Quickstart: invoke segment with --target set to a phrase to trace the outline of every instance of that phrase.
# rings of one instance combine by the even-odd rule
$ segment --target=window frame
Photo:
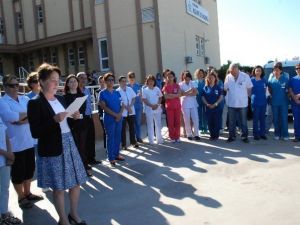
[[[108,41],[106,37],[102,38],[100,38],[98,39],[99,53],[100,66],[100,70],[104,72],[110,70],[109,61],[109,56],[108,45]],[[102,47],[101,42],[104,41],[106,42],[106,48],[107,56],[105,57],[102,56]],[[108,67],[106,68],[103,67],[103,61],[107,61]]]

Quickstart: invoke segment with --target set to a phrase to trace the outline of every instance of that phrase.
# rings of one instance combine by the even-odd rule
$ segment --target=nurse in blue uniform
[[[211,71],[208,75],[206,79],[206,83],[202,93],[202,100],[206,107],[206,113],[208,122],[208,126],[210,134],[210,138],[211,140],[215,140],[219,138],[219,134],[221,126],[220,125],[221,115],[223,114],[220,114],[221,110],[220,104],[223,98],[222,91],[223,91],[217,83],[218,83],[217,75],[215,71]]]
[[[295,68],[297,73],[297,75],[290,79],[289,85],[289,89],[290,95],[292,99],[292,109],[294,120],[294,131],[295,137],[293,141],[295,142],[299,142],[300,140],[300,64],[297,64]]]
[[[115,77],[112,73],[108,73],[104,75],[104,80],[106,84],[106,88],[100,92],[99,102],[101,107],[104,111],[104,117],[103,115],[104,125],[107,136],[107,148],[108,158],[112,166],[115,166],[117,161],[122,161],[126,160],[119,154],[120,150],[121,135],[122,125],[122,114],[124,107],[122,104],[120,93],[113,88],[115,79]]]
[[[269,77],[268,82],[268,86],[271,97],[271,102],[273,117],[273,121],[275,130],[275,134],[274,139],[278,141],[281,137],[285,141],[289,140],[288,129],[288,105],[289,101],[288,94],[288,89],[289,77],[284,72],[283,74],[282,64],[279,62],[274,65],[273,72]]]
[[[253,113],[253,135],[255,140],[263,139],[266,140],[265,118],[267,101],[266,94],[266,84],[267,86],[266,80],[262,77],[264,77],[264,72],[262,67],[260,66],[256,66],[253,70],[252,74],[253,76],[251,79],[253,86],[251,96],[251,102]]]

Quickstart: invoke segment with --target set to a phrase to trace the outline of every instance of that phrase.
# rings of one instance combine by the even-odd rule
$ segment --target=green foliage
[[[228,60],[227,63],[228,64],[223,64],[219,70],[218,71],[218,75],[220,80],[224,81],[225,78],[229,67],[232,62],[233,61]],[[252,74],[251,73],[253,69],[253,67],[249,66],[241,66],[239,63],[239,66],[240,70],[244,72],[248,73]]]

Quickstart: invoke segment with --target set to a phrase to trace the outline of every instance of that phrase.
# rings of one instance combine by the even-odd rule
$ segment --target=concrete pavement
[[[300,225],[300,143],[273,141],[271,135],[267,141],[254,141],[252,137],[249,144],[244,144],[241,139],[229,144],[225,142],[227,134],[223,134],[221,140],[211,142],[206,134],[200,142],[192,141],[182,138],[182,143],[170,143],[167,139],[163,145],[155,145],[141,144],[139,149],[131,148],[127,151],[121,151],[126,158],[125,162],[113,169],[105,159],[105,153],[102,147],[102,143],[97,143],[97,159],[104,159],[103,164],[95,167],[93,171],[94,175],[82,188],[79,210],[82,217],[86,220],[88,225],[165,225],[169,224],[175,225]],[[10,209],[28,225],[48,225],[57,224],[58,217],[53,206],[51,192],[47,193],[44,200],[36,203],[32,209],[21,211],[17,205],[16,195],[11,185],[10,200]],[[36,182],[33,182],[33,189],[42,194],[40,189],[36,188]],[[166,137],[166,127],[162,130]]]

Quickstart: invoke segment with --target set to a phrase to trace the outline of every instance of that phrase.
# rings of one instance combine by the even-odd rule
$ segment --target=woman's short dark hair
[[[282,63],[280,62],[278,62],[274,64],[273,69],[277,68],[282,71],[283,69]]]
[[[51,64],[43,63],[44,64],[40,65],[37,71],[38,77],[39,82],[40,80],[44,81],[48,79],[49,79],[49,78],[53,72],[57,72],[60,77],[61,75],[61,71],[58,67],[50,65]]]
[[[28,86],[32,91],[32,86],[31,86],[33,83],[38,81],[38,76],[37,72],[31,72],[28,76],[26,80]]]
[[[261,77],[265,77],[263,76],[265,75],[263,67],[259,65],[258,65],[254,67],[252,71],[252,75],[255,76],[255,70],[257,69],[261,69],[262,72]]]
[[[182,79],[184,79],[184,77],[189,77],[192,81],[192,76],[190,72],[191,71],[185,70],[187,71],[184,71],[182,75]]]
[[[176,76],[174,71],[169,71],[168,74],[172,74],[172,75],[174,78],[174,83],[176,83],[176,79],[177,81]]]
[[[64,92],[65,94],[69,93],[70,89],[68,85],[69,80],[72,78],[76,79],[77,83],[79,84],[79,80],[78,79],[74,74],[70,74],[66,79],[64,87]],[[79,89],[79,85],[77,87],[77,93],[82,93],[80,87]]]
[[[145,85],[148,85],[148,81],[151,80],[155,81],[154,82],[154,86],[156,86],[156,79],[154,75],[150,74],[146,77]]]
[[[118,80],[119,82],[123,79],[127,80],[126,79],[126,76],[122,76],[124,75],[120,76]]]
[[[106,73],[103,78],[104,78],[104,81],[107,81],[108,78],[111,77],[115,80],[115,77],[112,73],[108,72],[110,73]]]
[[[131,78],[135,78],[135,73],[133,71],[129,71],[127,74],[128,78],[133,79]]]

